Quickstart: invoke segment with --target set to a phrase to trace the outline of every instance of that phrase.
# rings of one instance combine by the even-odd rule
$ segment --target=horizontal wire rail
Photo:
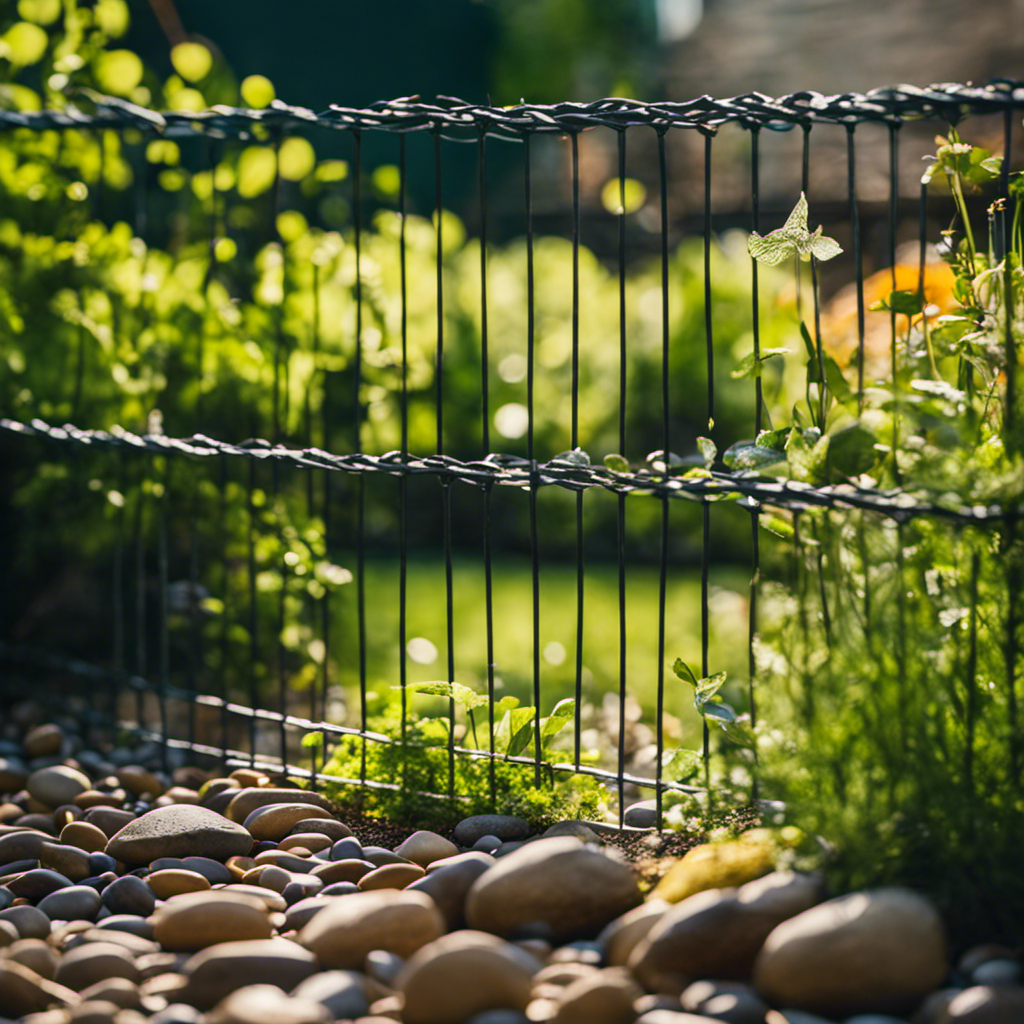
[[[199,112],[178,111],[158,112],[82,89],[73,98],[95,108],[90,112],[72,103],[64,110],[0,111],[0,131],[21,128],[36,131],[76,129],[118,130],[135,129],[172,138],[202,137],[244,139],[262,131],[277,133],[316,127],[357,132],[366,129],[405,132],[428,131],[450,138],[471,140],[483,134],[516,139],[540,133],[574,133],[598,126],[619,130],[646,124],[660,131],[678,128],[714,133],[720,125],[732,122],[751,128],[782,130],[808,124],[896,124],[930,117],[955,123],[966,115],[993,114],[1024,107],[1024,80],[996,79],[986,85],[935,84],[925,87],[905,85],[828,96],[808,90],[777,98],[754,92],[724,99],[702,96],[688,101],[651,103],[613,97],[588,103],[526,104],[503,108],[469,103],[457,98],[440,96],[431,104],[414,97],[377,102],[362,108],[333,105],[321,113],[275,100],[267,109],[253,110],[219,106]]]
[[[833,510],[848,508],[877,513],[899,522],[918,516],[930,516],[978,524],[1010,519],[1024,512],[1024,503],[1007,509],[999,505],[965,505],[955,494],[934,495],[906,490],[884,490],[848,483],[816,487],[796,480],[768,477],[748,471],[733,473],[709,471],[707,476],[684,478],[646,469],[621,473],[590,464],[584,454],[568,453],[545,462],[497,452],[479,460],[465,461],[448,455],[405,456],[398,450],[379,455],[359,453],[338,456],[316,448],[293,449],[258,438],[234,444],[199,435],[178,439],[160,434],[137,434],[116,426],[109,431],[81,429],[69,424],[55,427],[35,418],[28,424],[0,418],[0,434],[42,439],[65,447],[116,450],[150,456],[231,457],[312,470],[329,470],[356,474],[377,473],[400,477],[427,475],[486,488],[496,485],[531,490],[549,485],[579,492],[596,486],[617,494],[637,492],[702,501],[733,499],[749,505],[765,505],[797,511],[819,508]]]

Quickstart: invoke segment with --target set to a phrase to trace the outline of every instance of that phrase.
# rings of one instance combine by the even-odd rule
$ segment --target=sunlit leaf
[[[262,194],[272,187],[276,172],[276,163],[273,151],[266,147],[247,147],[240,155],[237,168],[237,188],[239,195],[245,198],[254,198]]]
[[[62,10],[61,0],[18,0],[17,9],[18,16],[27,21],[41,25],[50,25],[60,17]]]
[[[302,137],[294,136],[284,140],[279,147],[278,158],[281,178],[292,181],[298,181],[310,174],[315,165],[315,152],[309,141]]]
[[[170,54],[171,63],[177,73],[185,80],[191,82],[198,82],[208,74],[212,66],[213,60],[210,50],[203,44],[196,42],[182,42],[172,48]]]
[[[241,99],[248,108],[259,109],[269,106],[277,96],[272,82],[263,75],[250,75],[243,80],[240,86]]]
[[[0,55],[6,56],[12,65],[21,66],[28,66],[38,62],[45,54],[49,40],[47,33],[36,24],[23,21],[17,22],[8,29],[2,39],[4,46],[0,45]]]
[[[640,182],[631,178],[627,178],[622,181],[620,191],[620,179],[616,177],[606,182],[601,191],[601,202],[604,208],[610,213],[618,215],[634,213],[642,207],[646,199],[646,187]]]
[[[603,463],[606,468],[616,473],[627,473],[631,470],[628,460],[620,454],[612,453],[604,456]]]

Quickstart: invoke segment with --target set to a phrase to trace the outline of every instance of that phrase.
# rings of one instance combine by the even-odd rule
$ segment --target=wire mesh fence
[[[85,692],[98,721],[114,721],[176,748],[270,766],[315,786],[330,782],[397,791],[409,780],[373,777],[367,748],[405,743],[414,693],[441,696],[447,728],[438,799],[458,800],[458,759],[487,764],[493,804],[499,763],[594,777],[610,788],[621,825],[630,799],[652,790],[659,825],[665,793],[708,790],[716,713],[711,659],[714,576],[729,559],[749,559],[741,697],[753,742],[742,756],[752,796],[757,784],[762,527],[769,518],[790,540],[771,540],[778,565],[791,543],[803,638],[789,662],[792,679],[806,681],[839,616],[870,634],[879,616],[908,616],[906,580],[880,580],[847,556],[918,523],[945,523],[954,537],[1014,539],[1021,495],[1011,480],[998,494],[904,475],[898,457],[913,437],[870,438],[891,456],[888,476],[846,468],[825,396],[863,415],[892,358],[887,410],[918,400],[897,387],[897,340],[936,315],[923,304],[931,230],[949,203],[901,178],[900,141],[922,123],[934,131],[974,120],[1005,154],[989,171],[999,200],[987,213],[1005,281],[1002,352],[991,388],[1004,408],[1000,429],[1012,438],[1017,411],[1011,161],[1024,84],[1002,80],[981,88],[948,85],[826,97],[812,93],[654,104],[622,100],[506,109],[412,99],[316,113],[276,102],[266,109],[159,113],[91,94],[63,111],[0,112],[0,131],[97,140],[116,135],[135,182],[130,198],[105,188],[102,166],[83,223],[120,223],[136,277],[124,284],[72,273],[54,299],[50,347],[29,356],[60,368],[30,393],[11,362],[0,421],[6,478],[8,565],[39,552],[20,538],[46,533],[45,564],[81,567],[104,634],[75,639],[54,605],[52,631],[23,629],[11,595],[1,652],[16,688],[39,677],[52,697]],[[736,218],[716,209],[716,146],[744,162],[746,230],[764,233],[797,198],[763,209],[765,132],[795,138],[800,190],[815,204],[812,152],[819,135],[840,132],[847,159],[845,195],[827,197],[845,246],[852,344],[843,368],[826,356],[817,262],[790,286],[749,257],[749,310],[730,352],[718,341],[726,316],[715,289],[717,231]],[[780,353],[762,338],[781,287],[791,287],[807,343],[806,428],[832,436],[831,455],[811,472],[779,475],[795,426],[770,419],[765,366]],[[698,570],[695,667],[704,777],[673,774],[665,710],[686,678],[672,673],[670,587],[691,554]],[[631,758],[630,576],[645,564],[656,568],[655,641],[647,672],[647,760]],[[439,686],[410,678],[410,564],[425,546],[439,556]],[[495,561],[513,550],[527,567],[522,700],[504,706]],[[545,685],[544,562],[563,566],[572,631],[562,704]],[[458,688],[456,615],[469,560],[483,583],[480,691]],[[595,690],[588,667],[587,628],[614,636],[613,712],[596,759],[582,709]],[[376,644],[384,605],[395,606],[389,677],[399,703],[396,732],[371,728],[379,698]],[[1003,594],[1009,750],[1016,766],[1017,583],[1012,564]],[[673,171],[674,137],[699,138],[701,204],[673,209],[683,184]],[[996,552],[971,539],[964,671],[976,682],[977,579]],[[328,198],[316,206],[304,190],[316,163],[289,165],[289,139],[335,155]],[[173,162],[158,170],[162,144],[175,144],[201,184],[177,208],[151,196],[172,181]],[[589,205],[581,141],[598,134],[611,169],[604,211]],[[872,191],[871,237],[857,177],[860,140],[873,131],[867,147],[887,165],[885,189]],[[448,168],[470,166],[471,199],[460,199],[475,248],[449,216]],[[883,355],[873,350],[868,320],[873,266],[887,280]],[[610,565],[616,600],[607,621],[588,606],[587,581]],[[349,777],[325,771],[334,744],[347,736],[362,750]],[[594,295],[585,242],[591,227],[610,295]],[[539,205],[567,228],[557,250],[535,231]],[[493,256],[500,234],[517,239],[518,278]],[[642,233],[628,217],[638,179],[649,193]],[[395,567],[387,589],[372,582],[372,558],[385,551]],[[355,685],[347,715],[329,714],[343,675]],[[641,293],[629,277],[640,259],[654,257]],[[172,267],[161,260],[158,237],[188,256]],[[232,273],[240,249],[255,260],[251,279]],[[977,382],[965,347],[960,358],[967,396]],[[675,249],[693,241],[700,259],[680,267]],[[336,216],[334,233],[319,230],[309,209]],[[557,262],[567,271],[553,298],[547,276]],[[700,306],[681,331],[683,295]],[[917,293],[919,306],[899,309],[892,295]],[[690,499],[698,515],[681,518],[676,498]],[[898,283],[902,264],[911,267],[912,287]],[[340,588],[354,592],[339,620]],[[121,422],[130,393],[135,424]]]

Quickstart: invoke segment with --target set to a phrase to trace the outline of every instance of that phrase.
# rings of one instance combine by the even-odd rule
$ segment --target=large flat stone
[[[252,836],[241,826],[208,809],[192,805],[171,805],[153,810],[130,822],[118,831],[107,844],[105,853],[127,864],[147,864],[160,857],[201,856],[223,861],[232,856],[248,854],[253,844]]]

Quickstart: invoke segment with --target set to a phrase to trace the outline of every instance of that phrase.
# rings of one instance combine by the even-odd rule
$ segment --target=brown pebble
[[[136,818],[131,812],[112,807],[100,807],[93,808],[86,812],[84,820],[100,828],[108,838],[112,837],[124,826]]]
[[[357,884],[360,890],[366,891],[378,889],[402,889],[425,875],[425,871],[419,864],[396,864],[383,865],[369,872],[360,878]]]
[[[102,980],[113,978],[124,978],[138,983],[139,973],[131,954],[119,945],[107,942],[89,942],[69,951],[62,956],[54,980],[59,984],[78,992]]]
[[[90,866],[88,853],[74,846],[70,846],[55,842],[43,842],[40,853],[40,866],[58,872],[73,882],[79,882],[93,874]]]
[[[94,789],[90,789],[78,794],[73,801],[74,806],[84,811],[97,807],[104,807],[119,808],[124,802],[127,795],[123,790],[112,793],[105,793]]]
[[[200,804],[200,799],[198,792],[183,786],[173,786],[162,795],[160,799],[169,802],[177,803]]]
[[[316,833],[324,835],[333,842],[352,835],[351,829],[343,823],[332,818],[305,818],[294,825],[289,835]]]
[[[229,778],[233,779],[243,788],[249,787],[268,786],[270,781],[269,776],[262,772],[255,769],[239,768],[231,772]]]
[[[139,1004],[138,985],[125,978],[115,977],[101,980],[82,990],[80,994],[83,1001],[104,1000],[115,1004],[121,1009],[138,1008]]]
[[[30,729],[25,735],[22,741],[22,745],[26,756],[30,758],[46,757],[58,754],[61,750],[64,739],[64,733],[58,725],[51,723],[46,723]]]
[[[288,852],[275,849],[263,851],[257,855],[254,859],[256,865],[274,864],[285,869],[302,873],[308,872],[311,866],[307,858],[300,857]]]
[[[241,880],[244,875],[256,865],[255,859],[247,856],[233,856],[226,861],[226,866],[237,879]]]
[[[160,796],[165,790],[165,786],[158,778],[142,766],[136,765],[128,765],[118,769],[115,773],[120,784],[136,796]]]
[[[375,869],[373,863],[360,859],[349,858],[327,863],[313,869],[310,873],[319,878],[327,885],[337,882],[346,881],[357,883],[365,875]]]
[[[46,942],[41,939],[21,939],[7,947],[5,954],[6,958],[15,961],[32,970],[41,977],[51,981],[55,979],[59,958],[57,952]]]
[[[109,837],[97,826],[83,820],[68,823],[61,831],[59,837],[62,844],[75,847],[88,853],[95,852],[103,852]]]
[[[115,1003],[105,1000],[93,1000],[80,1003],[71,1009],[68,1017],[70,1024],[112,1024],[114,1018],[121,1008]]]
[[[210,881],[198,872],[185,869],[170,868],[156,871],[146,876],[145,881],[158,899],[167,899],[174,895],[209,890],[211,886]]]

